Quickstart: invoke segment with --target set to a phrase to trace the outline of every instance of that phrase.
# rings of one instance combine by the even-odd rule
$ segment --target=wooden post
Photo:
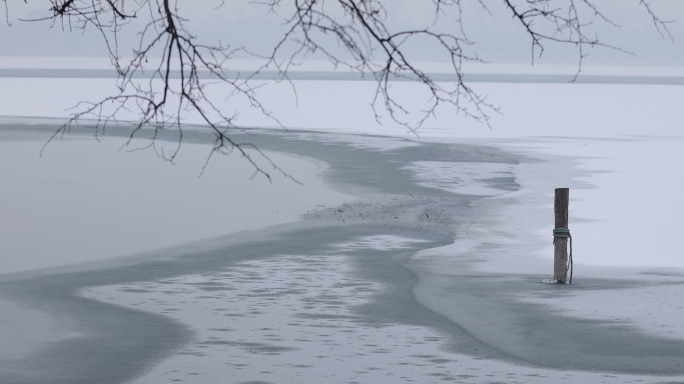
[[[554,280],[561,284],[565,284],[567,280],[567,274],[568,256],[567,247],[568,237],[554,237],[554,242],[555,246],[554,251]],[[555,228],[568,228],[569,188],[557,188],[555,191],[554,209],[555,217]]]

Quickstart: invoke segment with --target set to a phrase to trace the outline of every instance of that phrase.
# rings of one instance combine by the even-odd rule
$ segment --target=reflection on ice
[[[337,244],[336,248],[340,250],[368,249],[385,250],[390,250],[408,248],[411,243],[423,242],[423,240],[404,238],[404,237],[389,235],[377,235],[375,236],[369,236],[360,238],[355,241]]]
[[[514,180],[515,164],[496,163],[450,162],[428,161],[417,161],[404,168],[414,172],[414,176],[418,181],[419,185],[441,189],[453,193],[467,195],[494,196],[502,194],[502,186]]]
[[[345,134],[307,132],[294,134],[292,136],[300,140],[308,140],[320,143],[343,143],[348,145],[353,148],[369,150],[388,151],[409,147],[418,146],[418,143],[402,138],[386,137]]]
[[[373,322],[355,309],[370,302],[385,289],[380,285],[355,276],[350,260],[343,253],[312,256],[282,255],[265,260],[242,262],[226,270],[153,281],[87,289],[83,294],[87,297],[126,307],[163,314],[186,324],[192,324],[196,332],[196,340],[174,356],[162,362],[133,383],[159,384],[174,381],[207,382],[258,382],[262,383],[325,382],[331,384],[357,382],[484,383],[503,382],[510,383],[543,384],[560,380],[588,383],[660,383],[657,377],[546,369],[469,356],[443,350],[447,336],[426,327],[398,323]]]
[[[561,296],[549,296],[547,292],[539,291],[517,298],[522,302],[541,305],[556,313],[562,313],[566,316],[612,323],[621,323],[635,328],[639,331],[652,336],[664,338],[684,340],[684,297],[682,290],[684,283],[680,282],[626,289],[585,290],[573,290]]]

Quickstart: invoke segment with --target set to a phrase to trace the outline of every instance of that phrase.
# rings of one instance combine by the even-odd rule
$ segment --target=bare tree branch
[[[531,50],[532,62],[537,57],[536,52],[540,58],[544,51],[544,43],[555,43],[575,46],[577,50],[578,63],[577,70],[573,82],[581,72],[583,62],[587,55],[586,47],[601,47],[620,51],[629,54],[633,54],[622,48],[601,42],[597,36],[592,36],[585,33],[585,28],[592,24],[594,20],[585,20],[583,16],[585,9],[579,9],[582,5],[595,17],[613,26],[618,26],[609,18],[590,0],[569,0],[562,2],[547,0],[532,0],[526,1],[504,0],[505,5],[510,11],[514,19],[518,20],[531,40]],[[667,24],[671,21],[664,21],[654,14],[650,7],[649,3],[644,0],[640,0],[640,4],[645,8],[652,20],[656,29],[663,37],[665,32],[671,37]]]
[[[426,2],[433,13],[432,22],[417,28],[392,27],[391,16],[384,0],[267,0],[254,1],[269,14],[284,14],[285,31],[266,56],[256,54],[243,47],[235,48],[224,44],[208,45],[201,43],[188,29],[174,0],[50,0],[50,15],[38,20],[50,20],[68,30],[93,28],[100,33],[118,75],[117,92],[97,102],[83,102],[77,106],[71,118],[55,133],[54,138],[69,132],[71,126],[88,117],[95,117],[95,136],[102,134],[126,112],[138,116],[127,144],[146,131],[153,131],[148,147],[167,161],[173,162],[181,148],[184,135],[183,117],[192,114],[199,117],[215,134],[215,141],[207,161],[215,154],[239,154],[254,166],[255,174],[271,178],[271,171],[290,177],[252,144],[232,141],[231,133],[242,128],[236,124],[237,113],[230,114],[223,103],[210,97],[206,90],[220,87],[229,98],[242,100],[278,125],[283,126],[259,99],[254,81],[262,71],[275,68],[281,80],[289,81],[296,95],[294,85],[288,74],[293,65],[312,54],[322,55],[335,65],[375,79],[377,83],[371,104],[377,120],[381,120],[383,111],[396,123],[415,133],[443,104],[452,107],[456,112],[487,124],[498,109],[465,81],[464,64],[470,62],[484,62],[474,51],[464,27],[465,12],[461,0],[431,0]],[[597,22],[617,26],[592,0],[504,0],[497,5],[506,9],[530,39],[532,62],[543,54],[547,44],[573,46],[577,54],[577,78],[587,55],[587,48],[600,47],[627,52],[604,42],[590,32],[592,24]],[[435,81],[410,54],[410,46],[429,44],[437,47],[457,77],[451,85]],[[392,86],[393,80],[408,80],[419,84],[429,95],[426,108],[418,110],[400,101]],[[264,65],[242,78],[226,72],[227,64],[238,51],[264,59]],[[138,40],[130,59],[123,59],[119,37],[121,31],[130,29],[138,31]],[[647,0],[639,0],[639,6],[643,8],[660,35],[672,39],[667,22],[658,17]],[[165,132],[175,132],[178,144],[171,153],[157,146],[157,140]],[[273,169],[262,169],[253,155],[264,158]],[[478,0],[476,4],[488,13],[494,5]]]

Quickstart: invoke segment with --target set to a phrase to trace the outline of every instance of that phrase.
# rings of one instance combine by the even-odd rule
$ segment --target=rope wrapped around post
[[[554,240],[553,243],[555,244],[556,238],[569,238],[569,246],[570,252],[569,250],[568,260],[569,264],[566,268],[570,271],[569,283],[572,283],[573,266],[572,247],[572,237],[568,228],[555,228],[553,231]]]

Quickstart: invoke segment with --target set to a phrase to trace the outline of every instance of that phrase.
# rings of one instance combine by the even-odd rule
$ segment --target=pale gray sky
[[[663,19],[674,20],[669,26],[675,42],[660,37],[650,19],[637,0],[595,0],[600,8],[620,26],[616,27],[602,23],[591,26],[603,41],[635,53],[636,57],[608,49],[591,49],[586,64],[683,66],[684,62],[684,0],[649,0],[653,8]],[[235,47],[244,45],[259,53],[266,53],[282,34],[284,18],[289,14],[285,6],[276,14],[267,14],[265,6],[245,1],[228,0],[222,8],[214,8],[222,2],[215,0],[197,1],[179,0],[183,15],[189,20],[188,28],[206,42],[220,41]],[[18,20],[22,18],[40,17],[49,14],[44,2],[25,2],[18,0],[8,0],[10,27],[6,22],[0,23],[0,56],[106,56],[101,36],[94,31],[69,31],[68,26],[52,25],[48,22],[31,23]],[[473,47],[480,57],[495,63],[529,63],[531,59],[529,39],[512,19],[500,2],[489,2],[489,13],[485,12],[474,2],[465,2],[464,27],[470,38],[476,43]],[[389,7],[391,28],[423,26],[432,20],[432,0],[392,0]],[[548,45],[541,63],[572,64],[576,57],[571,47],[560,47]],[[440,60],[428,46],[414,51],[426,61]],[[136,38],[134,33],[122,34],[124,41],[133,42]],[[453,23],[444,26],[452,27]]]

